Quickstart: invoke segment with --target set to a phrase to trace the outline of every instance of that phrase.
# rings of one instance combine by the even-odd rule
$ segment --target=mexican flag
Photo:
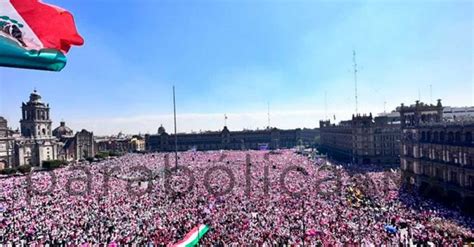
[[[38,0],[0,0],[0,66],[34,69],[57,71],[63,69],[67,61],[65,55],[69,50],[72,45],[82,45],[84,42],[82,38],[78,33],[75,26],[73,16],[65,10],[55,6],[43,3]]]
[[[207,225],[202,224],[198,226],[193,228],[181,241],[175,244],[173,244],[173,247],[190,247],[194,246],[198,244],[199,239],[201,239],[205,233],[209,230],[209,226]]]

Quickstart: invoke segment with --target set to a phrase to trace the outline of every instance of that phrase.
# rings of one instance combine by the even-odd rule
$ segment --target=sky
[[[97,135],[154,133],[162,123],[169,133],[173,128],[172,85],[176,87],[178,132],[222,129],[225,123],[224,114],[228,116],[227,125],[231,130],[266,128],[270,112],[270,126],[281,128],[318,127],[319,120],[327,118],[338,121],[350,118],[356,109],[353,64],[353,49],[358,67],[358,112],[375,114],[394,109],[402,103],[411,104],[418,99],[428,103],[440,98],[445,106],[474,106],[473,58],[474,24],[472,1],[387,1],[221,0],[119,0],[83,0],[79,1],[43,0],[73,12],[78,30],[85,40],[84,46],[72,48],[68,55],[68,65],[60,72],[33,71],[0,67],[0,116],[4,116],[13,129],[19,126],[21,102],[26,101],[35,87],[50,106],[54,128],[63,120],[75,131],[86,129]]]

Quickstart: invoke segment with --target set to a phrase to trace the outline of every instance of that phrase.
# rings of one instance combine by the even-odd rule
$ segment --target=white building
[[[447,106],[449,107],[444,107],[443,112],[443,117],[446,121],[450,122],[457,121],[462,121],[467,120],[474,119],[474,106],[458,107],[451,107]]]

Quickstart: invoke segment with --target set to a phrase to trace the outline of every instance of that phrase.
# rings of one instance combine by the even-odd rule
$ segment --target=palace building
[[[473,140],[474,122],[472,118],[446,119],[443,115],[443,108],[439,99],[437,105],[425,104],[418,101],[413,105],[407,107],[402,104],[400,108],[401,124],[403,135],[401,141],[401,162],[402,178],[405,185],[415,188],[424,194],[443,201],[460,205],[467,209],[473,211],[471,206],[474,201],[474,144]]]
[[[298,145],[312,145],[315,141],[318,131],[310,129],[300,129],[282,130],[275,128],[269,128],[261,130],[253,130],[231,131],[225,125],[222,131],[209,131],[198,133],[177,133],[178,146],[177,144],[178,151],[197,150],[201,151],[210,150],[243,150],[252,149],[256,150],[263,149],[269,149],[292,148]],[[146,151],[156,151],[165,152],[174,151],[175,147],[175,134],[168,134],[163,126],[160,126],[156,135],[145,135]]]
[[[352,126],[351,121],[342,121],[338,124],[332,124],[329,119],[325,121],[320,121],[320,145],[318,149],[321,152],[326,154],[330,157],[340,161],[351,162],[352,160]]]
[[[399,164],[399,145],[401,132],[398,113],[386,114],[373,118],[372,114],[366,115],[353,115],[351,120],[342,121],[338,124],[331,124],[329,120],[325,121],[320,121],[320,143],[319,150],[330,157],[340,161],[356,163],[357,164],[377,164],[392,165]]]

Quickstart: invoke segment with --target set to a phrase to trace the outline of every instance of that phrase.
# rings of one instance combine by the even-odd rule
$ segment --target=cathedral
[[[61,122],[60,126],[52,131],[52,121],[50,118],[50,109],[49,104],[43,102],[39,93],[35,89],[30,95],[28,102],[22,104],[22,117],[20,121],[20,128],[17,132],[8,128],[6,119],[0,116],[0,169],[16,167],[24,165],[41,166],[44,161],[53,160],[60,160],[71,161],[95,156],[95,149],[93,133],[83,130],[74,135],[73,131],[65,125],[65,122]]]

